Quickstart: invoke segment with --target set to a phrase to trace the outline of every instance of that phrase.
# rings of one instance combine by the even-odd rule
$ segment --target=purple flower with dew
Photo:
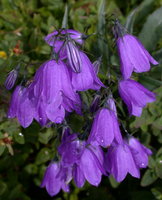
[[[146,168],[148,165],[148,156],[152,155],[152,154],[151,150],[147,148],[142,144],[135,138],[130,136],[126,141],[128,144],[131,151],[136,164],[139,168]]]
[[[82,187],[84,184],[86,179],[90,184],[96,186],[100,183],[102,175],[105,171],[103,166],[104,164],[104,158],[102,150],[99,146],[95,145],[90,145],[88,144],[84,141],[79,140],[76,134],[73,134],[69,135],[68,133],[67,137],[64,137],[64,139],[62,143],[59,147],[58,149],[59,153],[61,156],[61,161],[63,165],[64,166],[68,167],[72,166],[73,175],[74,179],[75,182],[78,187]]]
[[[74,72],[79,73],[81,72],[82,60],[81,62],[80,52],[78,48],[73,41],[68,38],[66,44],[65,43],[66,48],[67,56],[69,64],[69,65]]]
[[[98,144],[105,148],[111,145],[111,144],[114,140],[119,143],[122,143],[122,138],[121,133],[119,127],[118,121],[115,112],[112,110],[107,109],[109,108],[100,108],[102,109],[98,110],[95,116],[92,126],[90,134],[88,140],[89,143],[91,143],[95,141],[97,141]]]
[[[29,98],[28,89],[22,86],[17,86],[14,91],[12,95],[12,96],[8,113],[8,118],[13,118],[17,117],[20,124],[25,128],[29,126],[32,122],[34,117],[34,113],[35,111],[33,106]]]
[[[142,85],[135,81],[130,79],[127,80],[121,80],[119,83],[119,93],[125,104],[127,105],[130,115],[134,115],[135,116],[140,117],[142,113],[142,108],[146,106],[147,103],[150,103],[156,101],[155,94],[147,89]]]
[[[31,100],[35,106],[36,110],[35,119],[42,125],[46,124],[47,119],[55,123],[61,123],[63,120],[65,116],[65,110],[69,111],[76,110],[77,110],[79,114],[79,108],[78,108],[81,104],[81,102],[78,94],[74,92],[74,91],[71,84],[68,70],[64,63],[61,61],[56,62],[55,60],[52,60],[45,62],[37,71],[35,75],[34,80],[30,86],[29,88]]]
[[[80,159],[81,155],[83,152],[85,148],[85,142],[80,140],[79,141],[76,134],[72,134],[70,135],[69,135],[65,138],[64,136],[64,140],[61,144],[58,149],[59,154],[61,155],[61,159],[64,164],[64,166],[68,166],[72,165],[78,161]]]
[[[18,73],[19,72],[15,69],[11,70],[13,71],[10,71],[6,79],[4,84],[7,90],[9,90],[13,88],[17,79]]]
[[[117,182],[119,182],[123,181],[128,173],[132,175],[133,177],[140,178],[140,174],[139,167],[137,166],[131,151],[128,145],[124,141],[123,144],[121,144],[113,143],[108,149],[107,153],[105,157],[105,167],[107,172],[113,175]]]
[[[80,56],[82,63],[82,69],[80,73],[76,73],[69,69],[69,71],[71,74],[71,79],[73,87],[76,91],[84,91],[90,89],[98,90],[102,87],[105,87],[101,81],[99,79],[96,74],[94,70],[94,68],[91,62],[88,57],[84,53],[80,51]]]
[[[47,168],[42,182],[41,185],[42,188],[45,187],[47,191],[50,196],[54,196],[58,194],[59,193],[61,189],[66,192],[69,192],[69,187],[68,183],[71,181],[71,177],[72,178],[70,169],[65,168],[60,164],[62,163],[56,162],[52,162]]]
[[[118,20],[116,20],[114,31],[116,39],[118,51],[120,58],[121,72],[124,79],[126,79],[130,78],[133,71],[137,73],[145,72],[150,70],[150,63],[154,64],[152,65],[157,65],[158,63],[149,53],[144,47],[140,41],[134,36],[127,33],[124,27],[120,24]]]

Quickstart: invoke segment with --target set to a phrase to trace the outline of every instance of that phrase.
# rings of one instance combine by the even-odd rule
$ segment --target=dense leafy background
[[[119,64],[117,55],[112,37],[111,25],[108,24],[109,20],[109,16],[113,13],[125,24],[129,32],[139,37],[145,46],[154,56],[160,63],[158,67],[153,67],[150,72],[133,76],[150,90],[154,90],[157,94],[157,101],[147,106],[144,110],[141,118],[128,117],[127,111],[118,96],[115,84],[111,87],[118,102],[118,106],[119,116],[123,122],[128,131],[140,139],[144,144],[152,149],[153,155],[150,159],[149,168],[141,171],[142,180],[134,179],[128,176],[125,181],[120,184],[117,183],[111,178],[104,177],[102,182],[97,189],[87,184],[83,189],[79,190],[72,184],[70,194],[61,193],[56,197],[52,198],[48,196],[45,190],[39,188],[40,183],[45,169],[49,161],[54,157],[58,143],[57,136],[60,130],[56,127],[48,128],[42,128],[35,122],[27,129],[21,128],[15,119],[10,120],[6,118],[6,114],[9,103],[11,92],[5,90],[3,84],[8,72],[21,62],[20,77],[17,84],[21,81],[22,77],[31,78],[40,64],[42,62],[50,58],[50,47],[44,43],[43,37],[47,34],[51,32],[57,27],[61,26],[64,13],[65,1],[61,0],[1,0],[0,3],[0,199],[5,200],[42,200],[55,199],[59,200],[64,199],[74,200],[81,199],[86,200],[90,199],[97,200],[114,200],[116,199],[125,200],[129,199],[134,200],[162,200],[162,136],[161,132],[162,128],[162,0],[146,0],[142,1],[138,0],[106,0],[106,7],[103,0],[69,0],[68,4],[70,9],[68,21],[69,27],[88,34],[97,33],[89,38],[85,44],[84,51],[88,53],[92,61],[102,54],[103,56],[103,63],[100,74],[100,78],[106,83],[108,77],[104,75],[109,66],[113,78],[116,82],[115,74],[119,72]],[[70,118],[70,124],[74,131],[81,131],[84,119],[73,114]],[[92,97],[87,92],[81,95],[88,106]]]

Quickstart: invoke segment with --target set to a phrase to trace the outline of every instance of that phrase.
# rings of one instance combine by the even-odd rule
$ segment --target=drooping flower
[[[78,108],[81,104],[80,99],[77,93],[75,93],[73,89],[71,84],[69,75],[68,70],[64,63],[61,61],[56,62],[55,60],[52,60],[45,62],[37,71],[33,81],[29,88],[31,96],[32,96],[31,100],[35,106],[36,110],[36,120],[40,122],[42,124],[47,121],[47,119],[55,123],[61,123],[63,120],[65,116],[65,109],[69,112],[73,110],[77,110],[77,106],[78,104]],[[43,119],[43,123],[42,121],[38,119]]]
[[[33,106],[31,101],[30,101],[28,92],[27,88],[26,88],[22,86],[17,86],[14,91],[12,95],[12,96],[8,113],[8,118],[13,118],[17,117],[20,124],[25,128],[29,126],[32,122],[34,117],[35,110]]]
[[[124,79],[126,79],[130,78],[133,71],[137,73],[145,72],[150,70],[150,63],[154,64],[152,65],[157,65],[158,63],[149,53],[144,47],[140,41],[134,36],[127,33],[124,27],[120,24],[118,20],[116,20],[114,30],[115,36],[117,41],[117,46],[120,58],[121,72],[122,74]]]
[[[130,149],[128,145],[124,142],[121,144],[113,143],[108,149],[107,153],[105,157],[105,167],[108,173],[112,174],[118,183],[119,182],[123,181],[126,176],[128,173],[132,175],[134,177],[139,178],[140,176],[139,168],[136,164],[134,158]]]
[[[102,108],[99,110],[97,112],[95,116],[90,134],[88,140],[90,143],[96,141],[98,142],[98,144],[105,148],[109,146],[113,141],[114,140],[119,143],[123,142],[122,141],[122,137],[120,131],[116,113],[116,109],[115,104],[113,101],[113,99],[110,100],[112,101],[108,100],[107,105],[107,107],[103,108]]]
[[[53,32],[49,34],[45,37],[45,41],[51,46],[55,46],[53,45],[58,46],[54,44],[56,43],[55,42],[59,41],[63,41],[67,36],[67,35],[76,42],[80,44],[83,44],[84,40],[82,39],[85,37],[84,34],[81,33],[75,30],[69,29],[61,29],[57,31],[56,29],[54,32]]]
[[[133,137],[129,137],[127,141],[131,151],[136,164],[139,168],[146,168],[148,165],[148,156],[152,155],[152,154],[151,150],[147,148],[142,144],[135,138]]]
[[[70,29],[59,29],[61,30],[56,30],[53,32],[47,35],[45,38],[46,43],[53,47],[54,52],[58,54],[59,54],[59,58],[62,60],[67,58],[68,53],[66,48],[65,41],[69,38],[73,41],[81,45],[85,42],[84,41],[85,35],[77,31]]]
[[[155,98],[155,94],[150,91],[144,87],[144,86],[137,82],[133,80],[129,79],[127,80],[121,80],[119,83],[119,93],[125,104],[127,105],[130,115],[134,115],[135,116],[140,117],[142,112],[142,108],[146,106],[147,103],[150,103],[156,100]]]
[[[16,81],[18,75],[18,71],[16,69],[12,69],[14,70],[10,71],[6,79],[4,84],[7,90],[8,90],[12,89]]]
[[[102,174],[105,173],[104,166],[104,158],[103,153],[101,149],[98,145],[91,145],[87,143],[84,141],[79,140],[76,134],[70,134],[72,135],[67,135],[67,136],[59,147],[58,149],[59,153],[61,156],[61,161],[63,164],[63,166],[68,167],[72,166],[73,175],[74,179],[75,182],[78,187],[82,187],[84,184],[86,179],[91,185],[98,186],[101,180]]]
[[[60,162],[52,162],[47,168],[42,182],[41,185],[42,188],[45,187],[49,195],[52,196],[56,195],[60,192],[61,188],[64,192],[69,192],[69,187],[68,183],[71,181],[71,177],[72,178],[70,169],[64,168],[61,164]]]
[[[80,51],[80,56],[82,64],[81,72],[80,73],[76,73],[70,70],[71,75],[71,79],[73,87],[76,91],[84,91],[90,89],[98,90],[102,87],[105,87],[102,82],[101,82],[97,76],[97,75],[94,70],[94,68],[91,62],[88,57],[84,53]]]

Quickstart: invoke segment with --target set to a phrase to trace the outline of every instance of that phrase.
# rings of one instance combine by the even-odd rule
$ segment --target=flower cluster
[[[65,117],[65,114],[68,112],[76,111],[76,113],[81,115],[81,109],[82,105],[80,97],[77,91],[85,91],[89,89],[99,90],[100,88],[104,86],[97,76],[95,69],[93,65],[85,53],[81,50],[79,45],[83,44],[84,35],[76,31],[72,30],[58,30],[47,36],[45,40],[49,45],[53,47],[52,59],[45,62],[41,65],[34,76],[31,84],[26,87],[24,86],[17,86],[12,96],[9,110],[8,114],[8,118],[17,117],[21,125],[25,128],[29,126],[35,118],[43,127],[50,122],[58,123],[62,123]],[[15,79],[15,73],[11,72],[7,79],[7,87],[10,88]]]
[[[46,43],[52,47],[52,58],[41,65],[37,71],[30,84],[25,86],[21,85],[17,86],[14,91],[11,100],[8,116],[10,118],[16,117],[24,128],[28,127],[34,119],[39,122],[41,126],[45,126],[50,122],[58,124],[65,122],[66,114],[74,111],[81,116],[84,109],[83,103],[80,97],[80,91],[93,90],[98,90],[89,109],[92,116],[88,119],[93,119],[92,125],[88,124],[88,129],[84,130],[84,134],[77,133],[73,133],[67,125],[63,129],[61,140],[58,149],[58,156],[49,165],[46,170],[41,186],[46,188],[47,192],[52,196],[58,194],[61,189],[66,192],[70,192],[69,184],[73,178],[77,187],[82,188],[87,180],[92,185],[97,187],[100,183],[103,175],[108,176],[112,175],[118,182],[122,182],[128,173],[137,178],[140,178],[140,168],[146,168],[148,164],[148,157],[153,153],[138,141],[139,140],[128,134],[122,134],[121,124],[118,118],[117,110],[113,96],[109,88],[104,85],[97,76],[101,62],[101,58],[92,64],[86,54],[81,50],[86,36],[78,31],[72,30],[61,29],[53,32],[45,37]],[[138,39],[127,33],[120,23],[116,19],[114,29],[120,60],[122,78],[119,82],[119,93],[122,99],[127,106],[130,115],[140,116],[142,112],[142,108],[148,103],[155,101],[155,94],[150,91],[134,80],[130,79],[131,75],[133,71],[138,73],[150,70],[150,62],[155,65],[158,64],[145,49]],[[7,87],[11,88],[17,77],[16,73],[12,71],[7,80]],[[102,86],[107,95],[102,95],[99,91]]]

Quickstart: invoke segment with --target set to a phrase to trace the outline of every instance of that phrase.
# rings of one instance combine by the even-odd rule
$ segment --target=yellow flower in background
[[[0,51],[0,58],[5,59],[7,58],[7,56],[6,52],[2,51]]]

